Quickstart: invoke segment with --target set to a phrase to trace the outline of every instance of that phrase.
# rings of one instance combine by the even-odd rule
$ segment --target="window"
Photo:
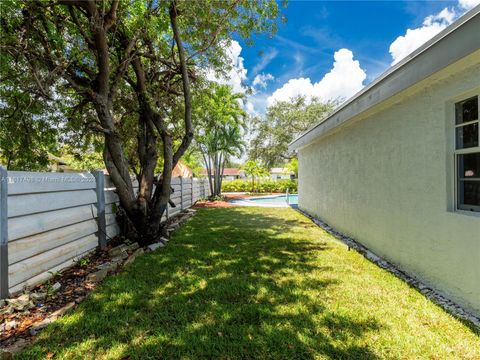
[[[456,193],[456,199],[457,209],[471,211],[480,211],[480,148],[479,144],[480,136],[479,107],[479,96],[475,96],[464,100],[455,104],[455,140]]]

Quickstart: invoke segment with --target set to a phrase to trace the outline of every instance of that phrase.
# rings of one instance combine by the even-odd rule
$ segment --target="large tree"
[[[283,164],[291,159],[293,155],[288,153],[288,144],[297,136],[314,124],[326,116],[331,110],[336,103],[332,102],[323,103],[317,98],[308,99],[304,96],[299,96],[287,101],[279,101],[268,107],[266,115],[256,117],[252,122],[252,127],[251,131],[253,135],[250,145],[249,155],[250,159],[256,159],[261,161],[265,166],[270,167],[279,164]]]
[[[201,81],[202,69],[225,70],[225,49],[234,33],[248,39],[252,33],[271,33],[275,30],[278,7],[274,0],[257,1],[237,0],[224,1],[140,0],[123,1],[67,0],[45,1],[3,1],[1,17],[2,35],[1,45],[13,72],[28,74],[29,80],[24,83],[37,86],[39,97],[61,103],[67,120],[62,130],[65,135],[85,139],[101,136],[105,165],[117,189],[121,205],[139,235],[139,241],[149,242],[161,235],[160,219],[167,206],[171,193],[170,185],[172,169],[190,145],[193,137],[192,92]],[[163,164],[162,174],[158,179],[153,173],[160,157]],[[139,183],[138,193],[134,188],[132,171]]]

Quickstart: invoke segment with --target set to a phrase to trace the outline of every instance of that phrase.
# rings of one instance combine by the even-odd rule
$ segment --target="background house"
[[[326,119],[309,130],[289,145],[291,150],[297,150],[299,159],[299,207],[353,238],[415,277],[420,279],[475,314],[480,314],[480,148],[479,144],[480,52],[480,5],[436,36],[345,103]]]
[[[294,179],[295,177],[295,173],[292,172],[285,168],[269,168],[270,178],[275,180],[284,179]]]
[[[181,161],[178,161],[176,165],[172,170],[172,177],[178,177],[189,178],[193,177],[193,173],[191,169]]]
[[[48,153],[48,166],[47,164],[48,171],[55,172],[71,172],[75,171],[69,166],[67,161],[50,153]]]
[[[244,171],[238,168],[225,168],[224,171],[222,179],[228,181],[230,180],[241,179],[245,178],[245,174]],[[207,169],[202,169],[201,176],[205,176],[204,177],[208,176]]]

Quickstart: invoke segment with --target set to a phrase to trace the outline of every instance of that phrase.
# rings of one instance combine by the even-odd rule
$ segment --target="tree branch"
[[[128,43],[124,48],[124,56],[120,59],[119,64],[115,70],[114,77],[111,84],[110,93],[110,97],[114,98],[119,85],[120,81],[124,76],[129,65],[135,55],[133,51],[135,44],[138,38],[139,32],[137,32]],[[126,39],[123,34],[121,34],[122,42],[126,42]]]
[[[193,128],[191,118],[192,110],[191,101],[190,84],[186,58],[185,57],[185,53],[178,29],[177,18],[178,14],[176,4],[176,0],[173,0],[170,7],[169,15],[175,42],[176,43],[179,55],[180,66],[182,75],[182,81],[184,96],[184,103],[185,107],[184,112],[185,134],[179,147],[173,156],[172,163],[172,168],[176,166],[177,162],[184,153],[190,144],[193,138]]]
[[[115,23],[116,19],[116,12],[118,7],[119,1],[117,0],[113,0],[109,12],[105,15],[104,20],[104,25],[105,31],[108,31],[113,24]]]
[[[240,1],[241,0],[235,0],[230,6],[228,9],[225,13],[225,21],[222,21],[215,31],[214,30],[213,36],[210,41],[206,44],[199,50],[192,54],[188,59],[189,60],[202,53],[209,49],[215,42],[220,32],[225,26],[228,22],[226,19],[231,11],[233,10]]]
[[[89,47],[93,48],[94,44],[92,40],[84,31],[80,23],[73,7],[74,6],[69,5],[68,8],[73,21],[75,24],[80,33],[89,46]]]

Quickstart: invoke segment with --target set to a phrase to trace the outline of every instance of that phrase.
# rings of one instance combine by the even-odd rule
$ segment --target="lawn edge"
[[[438,291],[429,286],[417,278],[388,261],[379,256],[363,245],[354,239],[336,230],[336,229],[320,219],[310,214],[299,208],[293,209],[309,219],[316,225],[344,244],[350,249],[353,249],[371,262],[392,274],[396,277],[405,282],[411,287],[414,288],[428,299],[456,318],[463,322],[467,326],[477,333],[480,332],[480,317],[476,316],[466,308],[447,298]]]

